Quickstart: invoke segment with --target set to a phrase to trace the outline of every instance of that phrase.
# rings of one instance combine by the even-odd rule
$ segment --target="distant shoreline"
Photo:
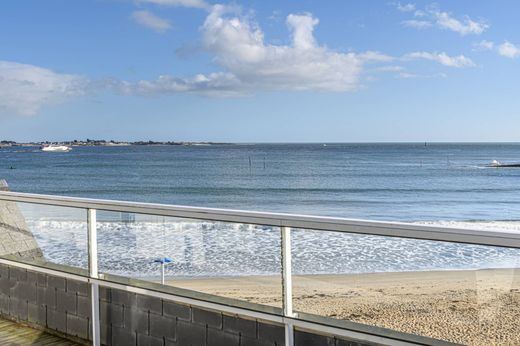
[[[58,145],[64,145],[74,147],[108,147],[131,146],[200,146],[223,145],[230,145],[234,143],[215,142],[181,141],[180,142],[172,141],[139,141],[129,142],[123,141],[91,140],[81,141],[76,140],[72,141],[66,141],[52,142],[48,141],[42,142],[32,142],[20,143],[13,141],[0,141],[0,148],[5,147],[39,147],[43,145],[53,144]]]

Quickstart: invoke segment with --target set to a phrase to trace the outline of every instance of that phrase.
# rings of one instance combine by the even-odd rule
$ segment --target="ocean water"
[[[0,178],[6,179],[12,191],[148,202],[346,217],[353,218],[414,222],[455,227],[520,232],[520,169],[484,167],[494,159],[504,162],[520,162],[520,144],[269,144],[184,146],[79,147],[68,153],[44,153],[34,148],[0,148]],[[166,218],[133,218],[117,213],[100,213],[100,266],[105,271],[134,276],[155,276],[158,270],[152,259],[159,256],[171,256],[175,263],[168,268],[169,275],[194,276],[279,273],[279,238],[277,230],[265,226],[237,225]],[[460,269],[516,266],[519,250],[331,233],[294,231],[293,250],[295,273],[332,273],[435,269]],[[83,214],[78,212],[64,213],[63,209],[23,206],[22,209],[46,256],[60,263],[86,267],[86,227]]]

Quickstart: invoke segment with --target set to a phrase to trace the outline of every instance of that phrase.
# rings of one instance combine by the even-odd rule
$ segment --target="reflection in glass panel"
[[[294,307],[297,311],[373,325],[454,342],[473,345],[520,344],[520,325],[516,322],[520,311],[520,250],[493,247],[342,233],[292,230]]]
[[[82,209],[0,201],[0,255],[21,257],[27,260],[39,262],[47,262],[86,269],[88,261],[86,211]]]
[[[173,286],[226,297],[235,298],[251,302],[281,306],[280,247],[280,229],[251,225],[192,220],[158,216],[109,212],[98,212],[98,243],[100,270],[102,272],[157,282],[161,283],[161,264],[157,261],[165,258],[172,261],[164,264],[165,283]]]

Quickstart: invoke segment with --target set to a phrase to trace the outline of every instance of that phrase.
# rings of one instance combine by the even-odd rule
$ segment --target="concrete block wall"
[[[27,226],[24,218],[16,203],[12,202],[0,201],[0,255],[14,255],[25,258],[32,259],[36,259],[43,258],[43,254],[36,241],[33,235]],[[8,191],[8,186],[5,180],[0,180],[0,191]]]
[[[284,326],[263,321],[235,316],[147,296],[109,288],[100,287],[100,321],[101,337],[103,345],[144,346],[284,346]],[[90,312],[90,290],[88,284],[80,282],[0,264],[0,316],[40,328],[85,344],[89,344],[91,323]],[[356,342],[300,331],[295,331],[295,346],[365,346]]]

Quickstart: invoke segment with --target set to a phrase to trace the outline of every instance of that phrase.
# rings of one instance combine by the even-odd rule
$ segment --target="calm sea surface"
[[[43,153],[34,148],[0,148],[0,178],[6,178],[13,191],[187,205],[338,216],[386,220],[418,221],[423,220],[520,220],[520,169],[496,169],[483,167],[494,159],[506,162],[520,162],[520,144],[431,144],[427,146],[422,144],[295,144],[216,145],[212,146],[141,146],[119,147],[78,147],[68,153]]]

